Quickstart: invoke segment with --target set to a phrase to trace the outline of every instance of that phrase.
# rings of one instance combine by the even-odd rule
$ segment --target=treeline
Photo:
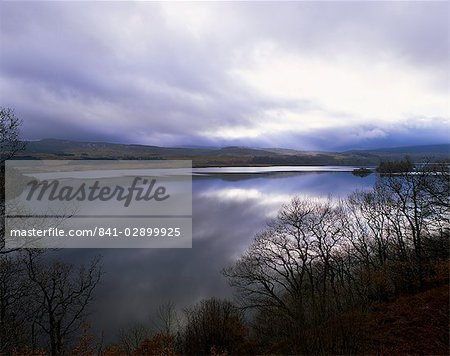
[[[261,340],[266,349],[274,348],[277,352],[291,354],[353,354],[367,352],[363,334],[366,312],[372,303],[385,301],[407,293],[412,293],[425,289],[435,282],[441,262],[449,260],[449,172],[447,164],[427,164],[416,170],[380,176],[371,191],[356,191],[344,200],[295,198],[281,209],[277,218],[268,225],[267,229],[257,235],[247,252],[233,265],[223,271],[237,291],[240,307],[255,310],[254,331],[256,339]],[[439,326],[447,330],[448,325]]]
[[[382,161],[377,168],[377,172],[381,174],[389,174],[406,173],[414,171],[415,167],[414,163],[412,161],[408,156],[404,159],[399,161]]]
[[[0,355],[56,355],[69,353],[75,342],[82,334],[82,330],[86,327],[88,307],[93,297],[93,293],[100,280],[101,272],[100,258],[95,258],[89,266],[76,267],[60,261],[52,261],[48,255],[39,250],[31,251],[9,251],[3,250],[0,254]]]
[[[333,154],[331,153],[323,154],[317,153],[319,154],[290,155],[268,156],[256,156],[251,159],[250,164],[257,165],[284,165],[288,166],[303,165],[356,165],[356,166],[365,165],[375,165],[379,163],[379,157],[372,155],[360,155],[340,153]]]
[[[281,208],[276,218],[269,222],[265,230],[257,234],[247,251],[232,265],[224,269],[224,274],[236,291],[236,300],[232,302],[215,298],[204,300],[180,313],[171,302],[161,306],[155,318],[156,325],[133,324],[118,331],[116,342],[104,346],[100,335],[93,335],[89,330],[85,313],[100,276],[99,261],[94,261],[90,268],[78,269],[60,262],[44,263],[40,254],[18,253],[3,255],[0,279],[0,354],[151,355],[304,354],[310,355],[380,353],[379,345],[370,343],[372,307],[448,283],[450,208],[450,173],[447,163],[432,163],[390,174],[379,175],[372,190],[354,191],[345,199],[322,198],[312,199],[297,197]],[[448,305],[447,300],[440,307],[446,312],[429,310],[430,314],[447,315],[447,321],[432,326],[448,337]],[[448,338],[428,340],[441,353],[448,353]]]
[[[379,176],[371,191],[356,191],[345,199],[309,199],[297,197],[281,208],[276,219],[269,222],[265,230],[256,235],[250,247],[235,263],[223,271],[236,291],[235,303],[213,298],[204,301],[185,311],[177,328],[142,337],[141,342],[129,349],[123,341],[105,350],[106,354],[119,354],[124,352],[137,355],[166,355],[185,354],[189,355],[262,354],[304,354],[308,355],[382,353],[382,346],[371,342],[375,330],[371,318],[374,306],[448,284],[449,233],[449,172],[447,164],[433,163],[398,173]],[[448,352],[448,298],[441,299],[439,305],[427,310],[427,317],[439,316],[439,323],[432,326],[442,336],[425,339],[436,353]],[[422,333],[421,325],[413,326]],[[427,352],[416,348],[415,353]]]

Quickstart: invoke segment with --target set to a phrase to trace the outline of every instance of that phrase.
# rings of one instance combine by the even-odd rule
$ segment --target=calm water
[[[306,171],[303,166],[296,172],[261,172],[268,169],[247,169],[238,174],[235,169],[228,169],[234,173],[223,173],[227,169],[197,170],[193,178],[193,249],[65,250],[53,252],[66,260],[76,263],[86,262],[96,254],[102,254],[105,273],[102,283],[97,290],[92,323],[96,330],[104,330],[106,341],[114,338],[119,328],[135,321],[148,322],[154,312],[161,304],[170,300],[174,302],[180,310],[204,298],[215,296],[232,298],[232,291],[219,271],[234,260],[247,248],[256,232],[263,229],[267,220],[274,217],[282,204],[288,202],[294,195],[314,197],[339,196],[343,197],[355,189],[365,189],[372,186],[375,179],[374,175],[363,178],[353,176],[350,169],[323,168],[319,171]]]

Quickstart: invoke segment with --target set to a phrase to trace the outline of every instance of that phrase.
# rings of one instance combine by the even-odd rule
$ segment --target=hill
[[[444,355],[449,353],[449,287],[448,283],[413,295],[403,296],[395,300],[373,306],[368,316],[370,320],[368,327],[366,343],[367,347],[366,354],[392,355],[410,355],[414,354],[435,355]]]
[[[302,151],[276,148],[266,148],[262,149],[242,147],[205,148],[199,147],[190,148],[184,147],[164,147],[133,144],[123,144],[100,142],[83,142],[53,139],[43,139],[43,140],[27,142],[26,149],[18,155],[18,159],[122,159],[153,160],[188,159],[193,161],[193,166],[199,167],[212,166],[256,166],[279,165],[338,165],[371,166],[378,165],[380,161],[385,160],[401,159],[406,155],[410,156],[414,161],[420,161],[431,157],[448,160],[450,156],[450,145],[416,146],[392,148],[382,148],[374,150],[358,150],[342,152]]]

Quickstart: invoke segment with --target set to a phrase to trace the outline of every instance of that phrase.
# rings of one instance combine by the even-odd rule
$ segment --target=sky
[[[450,42],[449,38],[450,2],[195,2],[0,2],[0,106],[13,108],[23,122],[22,135],[26,139],[58,138],[85,141],[102,141],[167,146],[223,146],[280,147],[307,150],[338,150],[443,143],[450,142],[449,85]]]

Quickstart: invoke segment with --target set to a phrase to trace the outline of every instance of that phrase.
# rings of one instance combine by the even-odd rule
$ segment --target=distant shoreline
[[[359,150],[340,152],[301,151],[291,150],[287,153],[286,149],[270,148],[263,149],[243,147],[205,148],[188,148],[166,147],[90,142],[84,142],[50,139],[27,142],[26,149],[17,155],[17,159],[35,159],[96,160],[110,160],[114,159],[127,160],[191,160],[194,168],[225,167],[275,167],[284,166],[288,167],[299,166],[311,167],[309,166],[337,166],[370,167],[377,166],[383,161],[400,160],[408,157],[415,162],[424,162],[430,159],[450,161],[450,144],[446,144],[389,148],[382,148],[375,150]]]

